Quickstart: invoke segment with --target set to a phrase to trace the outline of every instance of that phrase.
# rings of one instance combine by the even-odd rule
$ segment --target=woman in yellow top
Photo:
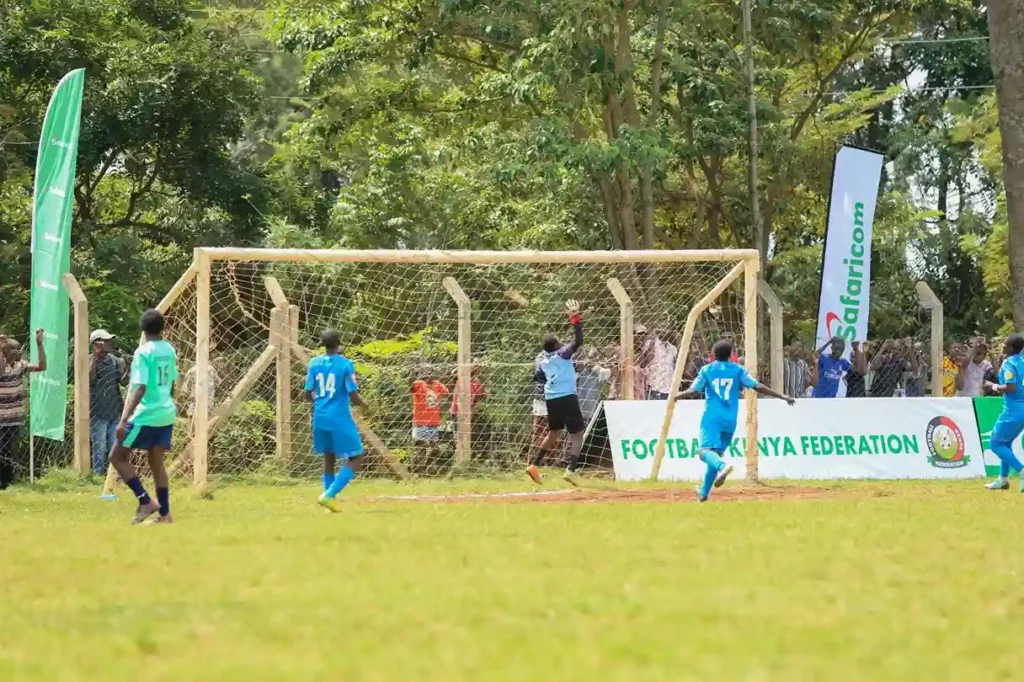
[[[949,354],[943,360],[942,368],[943,376],[943,397],[955,397],[957,388],[956,384],[959,373],[962,371],[962,364],[965,356],[963,348],[961,344],[955,343],[951,345]]]

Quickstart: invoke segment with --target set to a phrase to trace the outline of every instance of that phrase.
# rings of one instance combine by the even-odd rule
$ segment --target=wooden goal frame
[[[197,377],[207,376],[210,366],[211,314],[211,274],[214,261],[341,263],[472,264],[636,264],[721,262],[736,264],[732,270],[690,310],[676,362],[675,375],[651,477],[656,478],[664,455],[665,443],[697,318],[733,283],[744,277],[744,353],[746,366],[755,376],[758,364],[757,311],[759,261],[756,250],[618,251],[555,251],[327,250],[225,248],[195,248],[193,263],[157,307],[166,312],[194,280],[196,289],[196,349],[195,366]],[[289,424],[283,423],[279,415],[290,413],[290,387],[280,384],[291,376],[287,363],[294,359],[308,364],[309,359],[297,340],[298,311],[288,302],[276,280],[268,276],[263,280],[274,303],[270,334],[266,350],[224,400],[210,412],[206,381],[196,381],[192,445],[174,464],[175,469],[191,459],[194,485],[201,487],[208,485],[208,446],[211,435],[241,401],[250,387],[248,377],[265,371],[273,361],[277,363],[277,379],[279,455],[287,461]],[[447,277],[445,287],[459,308],[458,361],[460,419],[456,461],[467,461],[470,453],[471,386],[471,309],[469,299],[455,280]],[[618,279],[608,279],[607,286],[620,308],[620,335],[624,384],[633,384],[632,301]],[[747,477],[757,480],[757,403],[751,391],[747,395]],[[365,424],[359,425],[370,446],[381,453],[401,478],[409,474]],[[112,470],[106,488],[112,488],[114,479]]]

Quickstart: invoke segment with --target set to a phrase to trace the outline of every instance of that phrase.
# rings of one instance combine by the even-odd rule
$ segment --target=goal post
[[[375,409],[371,416],[357,418],[368,453],[368,474],[398,477],[460,473],[485,477],[519,474],[542,422],[536,402],[535,362],[544,334],[553,333],[566,341],[571,333],[562,310],[565,299],[576,298],[584,305],[584,350],[576,357],[582,372],[593,374],[598,398],[636,399],[678,388],[686,373],[688,352],[705,355],[720,336],[732,333],[750,371],[757,374],[757,252],[750,250],[640,251],[459,251],[200,248],[163,310],[168,319],[166,338],[178,348],[184,382],[179,398],[180,416],[172,458],[176,475],[189,475],[197,487],[222,477],[263,482],[311,480],[319,476],[318,461],[312,456],[309,428],[311,408],[302,391],[309,357],[318,353],[319,333],[329,327],[341,332],[344,351],[356,364],[361,391]],[[678,349],[674,377],[657,376],[647,340],[655,336]],[[430,401],[415,409],[428,428],[414,430],[412,389],[421,381],[430,386]],[[756,448],[756,405],[748,404],[748,459]],[[588,464],[610,468],[611,456],[606,442],[603,452],[584,452]]]

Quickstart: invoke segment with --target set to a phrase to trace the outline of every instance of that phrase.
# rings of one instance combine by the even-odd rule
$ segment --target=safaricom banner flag
[[[845,146],[839,150],[835,160],[823,259],[817,328],[817,346],[836,335],[847,340],[846,355],[850,353],[850,341],[866,341],[869,314],[872,226],[884,157],[876,152]]]

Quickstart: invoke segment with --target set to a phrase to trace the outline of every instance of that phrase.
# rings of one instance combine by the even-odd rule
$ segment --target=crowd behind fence
[[[801,338],[791,330],[805,327],[772,319],[772,334],[762,334],[758,378],[795,397],[813,399],[870,397],[981,396],[984,382],[995,380],[1002,361],[1000,340],[977,336],[934,344],[936,313],[941,324],[941,310],[931,309],[906,322],[906,336],[854,341],[847,359],[838,343]],[[576,358],[581,406],[587,420],[594,420],[603,399],[664,400],[671,389],[682,329],[678,317],[661,311],[632,321],[629,335],[602,334]],[[532,381],[532,362],[523,362],[503,351],[501,341],[474,358],[470,378],[472,438],[486,460],[519,466],[547,429],[542,388]],[[440,351],[417,363],[414,370],[391,368],[384,362],[373,368],[379,400],[389,401],[382,408],[401,416],[398,421],[414,427],[416,394],[419,390],[438,416],[436,447],[427,447],[397,427],[385,435],[412,474],[433,475],[450,471],[456,446],[458,411],[458,362]],[[274,390],[265,372],[253,380],[255,392],[268,400],[246,400],[239,405],[245,419],[227,418],[211,438],[210,449],[221,454],[254,450],[274,451],[283,433],[272,404]],[[82,474],[102,472],[104,452],[94,452],[83,461],[75,453],[75,402],[90,393],[75,387],[75,361],[71,358],[65,441],[36,438],[34,444],[34,475],[74,465]],[[710,357],[712,344],[721,339],[733,341],[738,362],[744,362],[740,317],[720,307],[704,317],[693,337],[680,388],[687,388]],[[194,352],[194,344],[183,343],[183,381],[177,393],[182,424],[175,441],[175,464],[187,469],[188,436],[196,410],[198,377],[188,355]],[[211,414],[232,388],[245,380],[237,362],[224,362],[227,349],[221,348],[215,354],[204,382]],[[15,478],[27,479],[29,469],[27,428],[18,433],[18,446],[1,455],[2,464],[13,469]],[[309,406],[299,401],[291,417],[297,433],[289,436],[296,451],[310,449],[301,424],[309,421]],[[133,338],[107,342],[107,351],[124,367],[129,363]],[[622,337],[633,339],[632,372],[627,381],[622,367]],[[237,349],[256,364],[260,362],[259,346]],[[301,368],[295,368],[292,383],[302,385]],[[3,359],[0,380],[14,365]],[[97,415],[92,414],[90,431],[95,441]],[[188,321],[192,325],[196,315],[179,311]],[[90,344],[90,362],[100,348]],[[538,328],[525,331],[539,339]],[[591,457],[591,463],[600,463],[601,456]]]

